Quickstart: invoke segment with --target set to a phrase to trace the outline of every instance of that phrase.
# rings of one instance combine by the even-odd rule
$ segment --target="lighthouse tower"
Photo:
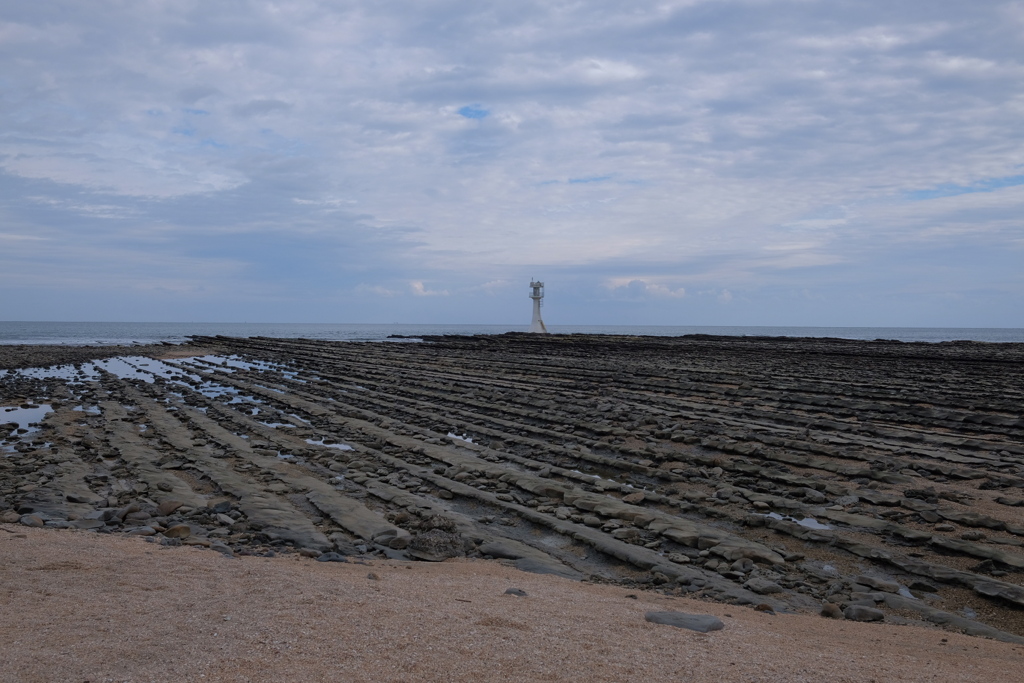
[[[544,283],[539,281],[533,281],[530,283],[531,291],[530,297],[533,301],[533,315],[530,330],[531,333],[536,333],[547,334],[548,332],[544,323],[541,317],[541,310],[542,300],[544,296]]]

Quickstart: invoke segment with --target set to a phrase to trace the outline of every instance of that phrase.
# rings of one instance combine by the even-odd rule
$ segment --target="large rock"
[[[843,613],[846,619],[864,622],[883,621],[884,617],[884,613],[877,609],[861,605],[849,605]]]
[[[773,594],[782,592],[782,587],[772,581],[759,577],[753,577],[742,585],[749,590],[761,595]]]
[[[420,560],[440,562],[448,558],[464,556],[464,541],[458,533],[436,529],[432,529],[424,533],[417,534],[410,542],[408,546],[408,554]]]
[[[711,615],[693,615],[680,612],[662,611],[664,612],[649,612],[645,614],[645,620],[652,623],[668,625],[704,633],[724,629],[724,623],[719,619]]]

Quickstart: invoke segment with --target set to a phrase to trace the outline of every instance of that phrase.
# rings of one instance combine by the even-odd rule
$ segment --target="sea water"
[[[254,337],[301,338],[341,341],[382,341],[392,336],[417,337],[429,335],[470,335],[528,331],[528,325],[365,324],[239,323],[134,323],[112,322],[0,322],[0,344],[132,345],[164,342],[182,343],[191,335]],[[868,340],[887,339],[909,342],[938,342],[960,340],[991,342],[1024,342],[1024,328],[937,328],[720,326],[548,325],[549,332],[560,334],[600,334],[662,336],[678,336],[692,334],[740,336],[819,337]]]

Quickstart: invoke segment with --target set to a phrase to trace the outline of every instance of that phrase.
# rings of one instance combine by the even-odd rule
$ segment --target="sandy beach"
[[[920,628],[827,620],[811,615],[770,615],[750,609],[527,573],[486,561],[322,563],[304,557],[228,558],[209,550],[161,547],[143,540],[4,525],[0,534],[0,640],[0,680],[20,683],[63,681],[482,681],[895,681],[1017,681],[1024,647]],[[644,621],[646,612],[667,610],[718,616],[725,629],[705,634]],[[510,587],[524,591],[525,598],[505,593]]]

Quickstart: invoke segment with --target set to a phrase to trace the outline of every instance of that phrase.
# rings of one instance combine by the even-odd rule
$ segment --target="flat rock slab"
[[[693,615],[680,612],[663,611],[661,612],[649,612],[645,614],[645,620],[652,623],[668,625],[704,633],[724,629],[724,623],[716,617],[709,615]]]

